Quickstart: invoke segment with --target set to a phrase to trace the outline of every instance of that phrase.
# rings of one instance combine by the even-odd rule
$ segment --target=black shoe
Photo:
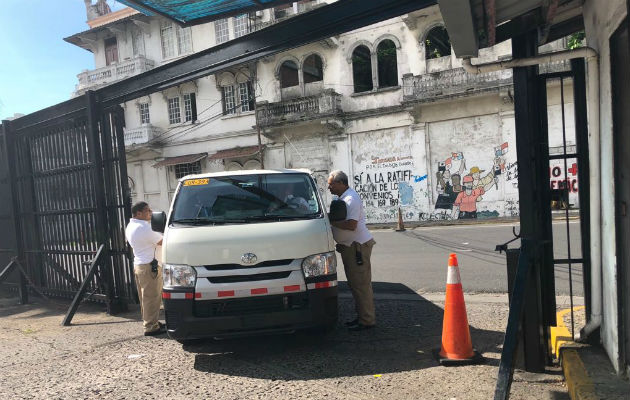
[[[145,331],[144,336],[157,336],[166,333],[166,329],[165,326],[160,324],[159,328],[153,331],[146,332]]]
[[[349,331],[361,331],[370,329],[374,328],[375,325],[364,325],[360,323],[357,323],[357,324],[348,328]]]
[[[344,325],[348,327],[354,326],[358,324],[358,318],[354,319],[355,320],[345,322]]]

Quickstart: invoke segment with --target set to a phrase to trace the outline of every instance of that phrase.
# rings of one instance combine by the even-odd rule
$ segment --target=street
[[[392,285],[384,285],[380,283],[395,283],[404,285],[407,289],[420,293],[441,292],[445,290],[448,257],[450,253],[457,253],[463,288],[466,293],[507,293],[507,278],[505,253],[499,254],[495,249],[495,245],[504,243],[513,238],[512,227],[515,226],[518,234],[518,223],[515,224],[483,224],[459,226],[429,227],[410,229],[404,232],[396,232],[392,230],[372,230],[376,243],[372,257],[372,277],[376,291],[391,291]],[[554,255],[556,259],[567,258],[566,224],[555,220],[553,224],[554,238]],[[569,295],[569,270],[567,265],[557,265],[555,269],[556,273],[556,294],[561,295]],[[571,220],[570,227],[572,258],[581,258],[579,223]],[[583,296],[581,264],[572,265],[573,295]],[[346,280],[340,258],[338,257],[339,281]],[[518,248],[520,244],[518,240],[509,245],[509,248]]]

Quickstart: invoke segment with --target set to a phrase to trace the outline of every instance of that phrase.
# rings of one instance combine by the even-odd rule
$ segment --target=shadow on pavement
[[[433,350],[440,347],[441,338],[443,310],[402,284],[379,282],[374,282],[375,294],[381,292],[406,294],[403,300],[376,300],[377,325],[374,329],[358,332],[350,332],[343,326],[343,322],[354,318],[354,302],[344,293],[347,286],[340,281],[340,289],[339,314],[339,322],[335,330],[325,335],[306,332],[285,335],[263,336],[222,340],[207,340],[184,346],[184,350],[195,354],[194,368],[199,371],[226,375],[268,379],[306,380],[380,374],[415,370],[439,366],[432,354]],[[476,348],[482,352],[501,352],[497,345],[502,343],[503,332],[476,329],[471,326],[471,335]],[[491,360],[490,364],[498,364],[498,360]],[[406,295],[415,295],[414,299]]]
[[[36,296],[30,296],[28,304],[20,305],[17,297],[12,297],[7,294],[3,294],[0,298],[0,318],[11,316],[18,319],[34,319],[58,316],[60,324],[71,305],[71,300],[58,298],[46,299]],[[106,304],[89,301],[83,301],[78,308],[77,313],[83,316],[98,315],[106,315]],[[138,304],[129,304],[127,311],[115,315],[116,317],[123,318],[130,321],[137,321],[141,320],[140,309]],[[76,323],[74,319],[71,325],[93,325],[117,323],[127,322],[128,321],[86,322]]]

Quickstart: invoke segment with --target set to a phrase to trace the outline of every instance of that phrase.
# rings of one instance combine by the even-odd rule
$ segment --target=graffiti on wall
[[[407,205],[413,202],[414,195],[413,188],[409,183],[415,178],[412,171],[413,167],[413,161],[411,156],[405,156],[401,157],[394,156],[382,158],[373,157],[370,163],[365,166],[365,171],[355,174],[353,178],[354,188],[360,196],[366,208],[396,207],[400,205]]]
[[[491,158],[493,164],[484,170],[477,165],[467,167],[463,151],[454,151],[443,161],[438,162],[436,176],[436,189],[437,195],[434,213],[430,214],[424,213],[420,215],[421,220],[470,219],[481,217],[491,217],[500,215],[497,211],[485,211],[479,212],[477,204],[483,200],[483,196],[489,191],[498,189],[499,179],[503,176],[512,178],[516,173],[515,164],[511,165],[507,163],[505,157],[509,147],[507,142],[495,147]]]

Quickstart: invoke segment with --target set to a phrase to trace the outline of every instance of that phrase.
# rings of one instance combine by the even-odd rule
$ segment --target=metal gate
[[[19,125],[9,121],[2,122],[4,145],[1,153],[6,162],[0,172],[0,184],[10,188],[11,198],[0,203],[0,216],[8,224],[11,215],[17,239],[12,248],[3,249],[3,254],[15,254],[26,272],[29,283],[44,294],[72,298],[76,293],[87,272],[86,262],[94,257],[99,246],[104,243],[106,253],[100,274],[93,279],[90,290],[92,299],[106,302],[110,311],[135,299],[135,289],[129,251],[124,236],[124,226],[130,215],[130,193],[128,188],[123,133],[124,115],[120,106],[102,111],[92,91],[84,95],[85,107],[68,114],[58,113],[52,119],[29,121],[20,119]]]

